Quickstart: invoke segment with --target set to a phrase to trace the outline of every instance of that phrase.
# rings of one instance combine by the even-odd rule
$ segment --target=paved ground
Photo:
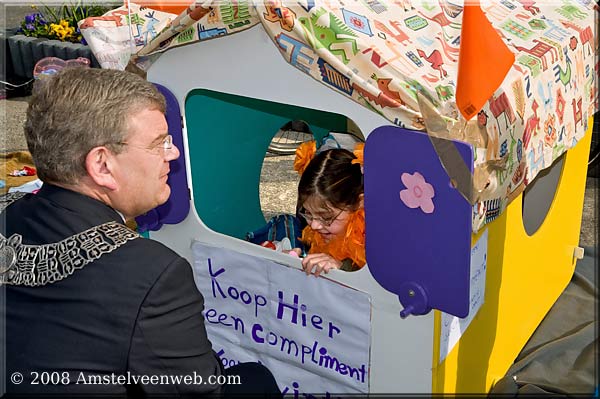
[[[587,178],[581,231],[580,238],[580,246],[596,247],[596,254],[598,254],[598,218],[599,204],[598,202],[599,198],[598,185],[599,177],[593,178]]]
[[[32,8],[28,5],[18,5],[20,3],[17,1],[2,1],[0,4],[0,22],[0,28],[10,28],[18,26],[24,16],[31,12]],[[30,3],[32,4],[36,3],[35,1]],[[20,2],[22,4],[25,2]]]
[[[0,100],[0,143],[2,146],[2,150],[6,152],[19,150],[27,148],[23,133],[23,125],[25,121],[25,114],[27,107],[26,98],[18,98],[16,99],[10,99]]]

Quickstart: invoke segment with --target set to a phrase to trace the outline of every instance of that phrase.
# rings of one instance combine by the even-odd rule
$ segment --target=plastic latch
[[[410,314],[415,315],[423,315],[431,311],[431,307],[428,304],[428,298],[425,289],[419,284],[415,282],[408,282],[401,285],[400,290],[399,299],[404,308],[400,313],[400,317],[403,319],[409,316]]]
[[[583,259],[584,255],[584,248],[580,247],[575,247],[574,250],[574,257],[579,260]]]

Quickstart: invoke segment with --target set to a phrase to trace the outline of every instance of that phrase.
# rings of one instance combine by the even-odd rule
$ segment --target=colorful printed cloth
[[[254,1],[210,0],[192,3],[180,16],[156,12],[152,18],[163,17],[169,19],[152,23],[167,26],[151,40],[135,41],[137,54],[134,58],[139,66],[146,69],[159,53],[173,47],[230,34],[260,23],[288,62],[322,83],[383,116],[398,126],[424,130],[426,122],[417,101],[417,92],[426,96],[449,125],[445,136],[469,142],[474,146],[476,170],[487,188],[473,208],[473,227],[475,231],[499,215],[536,175],[582,138],[597,104],[598,40],[595,31],[598,15],[591,0],[546,2],[530,0],[491,0],[480,3],[483,11],[504,42],[515,55],[515,62],[501,85],[470,123],[475,129],[456,128],[464,125],[455,100],[463,6],[446,0],[365,0],[350,2],[346,0],[312,0],[292,2],[277,0]],[[121,24],[127,25],[131,14],[132,30],[146,39],[150,9],[131,6],[131,11],[122,16]],[[111,10],[113,16],[128,8],[122,7],[121,11]],[[85,28],[81,31],[90,44]],[[488,168],[491,162],[497,167]]]

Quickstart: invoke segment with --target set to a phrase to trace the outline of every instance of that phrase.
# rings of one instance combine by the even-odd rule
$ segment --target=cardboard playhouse
[[[438,0],[416,2],[315,0],[288,2],[274,0],[254,3],[242,1],[197,2],[188,5],[128,4],[103,16],[85,20],[83,32],[103,67],[124,68],[129,60],[167,96],[169,129],[183,155],[171,166],[169,202],[138,219],[138,225],[191,261],[198,287],[204,295],[206,327],[216,350],[226,367],[241,361],[259,361],[270,367],[284,393],[448,393],[487,392],[506,371],[571,278],[581,251],[578,244],[593,114],[597,96],[597,12],[592,1],[541,2],[518,0],[467,3]],[[265,224],[259,201],[260,166],[274,133],[289,120],[306,120],[318,139],[329,132],[351,130],[366,137],[364,161],[367,266],[354,273],[335,271],[320,279],[303,275],[299,259],[244,241],[244,234]]]

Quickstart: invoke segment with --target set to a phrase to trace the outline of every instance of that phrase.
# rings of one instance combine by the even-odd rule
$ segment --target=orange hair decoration
[[[316,152],[316,142],[313,140],[302,143],[296,150],[294,164],[294,168],[301,176],[307,167]]]
[[[363,171],[364,163],[364,143],[357,143],[354,148],[353,153],[355,155],[356,159],[352,160],[351,163],[354,164],[359,164],[361,168],[361,171]]]

